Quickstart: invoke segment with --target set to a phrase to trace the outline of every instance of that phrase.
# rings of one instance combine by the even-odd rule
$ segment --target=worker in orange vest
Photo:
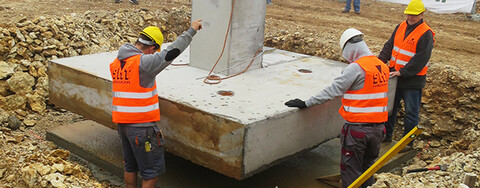
[[[378,57],[383,62],[388,63],[391,68],[391,76],[397,76],[398,78],[393,110],[388,119],[386,126],[386,135],[385,142],[392,142],[393,130],[400,102],[403,98],[405,108],[404,127],[404,131],[403,135],[405,135],[417,125],[419,121],[419,113],[422,94],[422,90],[426,82],[426,76],[428,68],[428,64],[433,47],[435,33],[423,20],[425,9],[424,5],[421,0],[412,0],[405,9],[404,13],[407,19],[398,25],[393,32],[390,38],[385,44]],[[413,142],[410,142],[408,146],[404,148],[401,152],[412,150]]]
[[[156,76],[187,48],[196,32],[202,28],[201,20],[192,22],[191,27],[181,35],[171,44],[165,49],[160,51],[163,40],[163,34],[159,28],[152,26],[144,28],[140,33],[138,40],[133,44],[128,43],[121,46],[118,52],[117,58],[110,64],[110,70],[112,78],[113,93],[112,118],[113,122],[118,124],[117,128],[121,140],[123,157],[125,170],[124,175],[126,187],[137,188],[137,172],[140,172],[142,179],[142,187],[154,187],[160,175],[165,172],[164,152],[163,143],[163,136],[156,123],[160,118],[159,102],[155,80]]]
[[[346,122],[343,126],[341,133],[340,141],[342,146],[341,153],[341,163],[340,165],[341,177],[343,187],[347,187],[352,183],[365,171],[373,164],[378,156],[381,144],[385,136],[385,130],[384,123],[387,121],[388,113],[387,107],[388,99],[387,95],[388,91],[389,68],[370,51],[363,39],[363,33],[355,29],[349,28],[343,33],[340,39],[340,48],[342,51],[342,56],[350,63],[342,72],[341,76],[334,79],[333,83],[325,88],[317,95],[305,101],[298,99],[290,100],[284,104],[291,107],[305,108],[324,103],[336,97],[343,96],[342,101],[342,105],[339,110],[340,115],[344,118]],[[374,184],[373,176],[361,186],[364,187]]]

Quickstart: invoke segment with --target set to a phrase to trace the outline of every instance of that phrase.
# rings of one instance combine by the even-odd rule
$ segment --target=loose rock
[[[13,130],[16,130],[24,124],[15,116],[11,115],[8,117],[7,124],[8,122],[8,127]]]

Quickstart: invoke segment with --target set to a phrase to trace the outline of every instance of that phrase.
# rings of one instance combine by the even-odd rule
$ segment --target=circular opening
[[[234,94],[234,92],[230,91],[223,90],[216,92],[220,95],[225,96],[233,96]]]
[[[302,73],[312,73],[312,71],[308,69],[299,69],[298,71]]]

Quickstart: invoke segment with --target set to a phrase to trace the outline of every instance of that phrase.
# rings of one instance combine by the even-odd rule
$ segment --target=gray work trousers
[[[352,183],[365,171],[374,163],[379,154],[381,143],[385,137],[385,123],[375,123],[363,125],[358,125],[345,123],[343,127],[340,139],[342,148],[341,151],[342,155],[341,156],[340,172],[341,172],[342,187],[347,187]],[[371,185],[375,182],[372,176],[360,187],[366,187]]]

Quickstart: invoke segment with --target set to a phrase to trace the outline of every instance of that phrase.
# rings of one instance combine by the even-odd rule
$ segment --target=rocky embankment
[[[93,177],[89,169],[68,159],[70,155],[68,151],[56,148],[52,143],[44,140],[45,129],[59,123],[70,123],[82,119],[78,116],[54,109],[48,102],[48,87],[47,62],[52,59],[97,53],[117,50],[120,45],[129,42],[134,42],[138,36],[138,32],[143,28],[150,25],[162,27],[166,42],[172,42],[178,35],[189,27],[190,19],[190,10],[186,7],[167,10],[153,11],[144,10],[122,10],[114,12],[86,12],[81,15],[73,14],[61,17],[50,18],[41,16],[32,20],[22,19],[12,23],[0,23],[0,151],[0,187],[112,187],[108,182],[99,183],[97,179]]]
[[[89,11],[82,14],[73,14],[60,17],[40,17],[30,20],[22,19],[12,23],[0,23],[0,150],[0,187],[17,187],[21,185],[28,187],[109,187],[108,182],[99,183],[88,169],[69,160],[69,152],[55,147],[49,142],[43,140],[45,127],[54,126],[55,116],[67,112],[55,110],[48,102],[48,87],[47,62],[52,59],[118,50],[119,46],[127,42],[133,42],[141,29],[149,25],[156,25],[162,28],[167,42],[173,41],[178,35],[189,27],[190,19],[190,8],[184,7],[167,10],[151,11],[143,9],[139,10],[121,10],[114,12],[95,12]],[[425,127],[425,131],[415,145],[417,149],[425,149],[414,162],[396,174],[387,173],[378,175],[377,187],[449,186],[458,184],[465,173],[469,172],[479,174],[480,166],[477,162],[480,154],[478,149],[479,143],[477,139],[480,120],[480,73],[432,62],[422,102],[421,117],[421,125]],[[325,36],[320,39],[310,33],[304,33],[301,29],[293,31],[271,31],[266,28],[265,45],[285,50],[337,60],[342,60],[336,48],[337,42],[336,36]],[[426,172],[402,175],[409,168],[430,166],[439,164],[449,164],[448,172]],[[65,123],[75,121],[76,116],[69,120],[61,120]]]
[[[189,25],[188,8],[184,8],[153,12],[146,10],[125,10],[114,13],[107,12],[103,13],[86,12],[83,16],[74,14],[58,18],[39,17],[32,20],[22,19],[15,23],[0,24],[0,108],[8,112],[13,112],[20,120],[25,120],[29,112],[44,114],[48,95],[48,77],[46,64],[51,59],[76,56],[117,50],[119,46],[127,42],[134,42],[138,36],[138,31],[149,25],[156,25],[162,27],[165,34],[166,41],[173,41],[177,35],[187,29]],[[0,118],[1,123],[6,118]]]
[[[377,181],[372,187],[378,188],[397,187],[424,187],[428,188],[445,187],[458,187],[464,182],[464,178],[467,173],[469,173],[477,175],[477,180],[475,187],[479,187],[478,176],[480,173],[480,140],[477,139],[480,135],[480,131],[469,128],[462,132],[462,138],[460,142],[468,142],[463,149],[450,151],[453,153],[446,155],[439,155],[427,160],[419,156],[415,157],[411,163],[407,166],[402,168],[400,172],[394,174],[392,173],[386,173],[376,174],[375,177]],[[441,165],[447,168],[444,170],[438,170],[419,172],[407,173],[408,170],[421,168],[432,167],[437,165]]]

